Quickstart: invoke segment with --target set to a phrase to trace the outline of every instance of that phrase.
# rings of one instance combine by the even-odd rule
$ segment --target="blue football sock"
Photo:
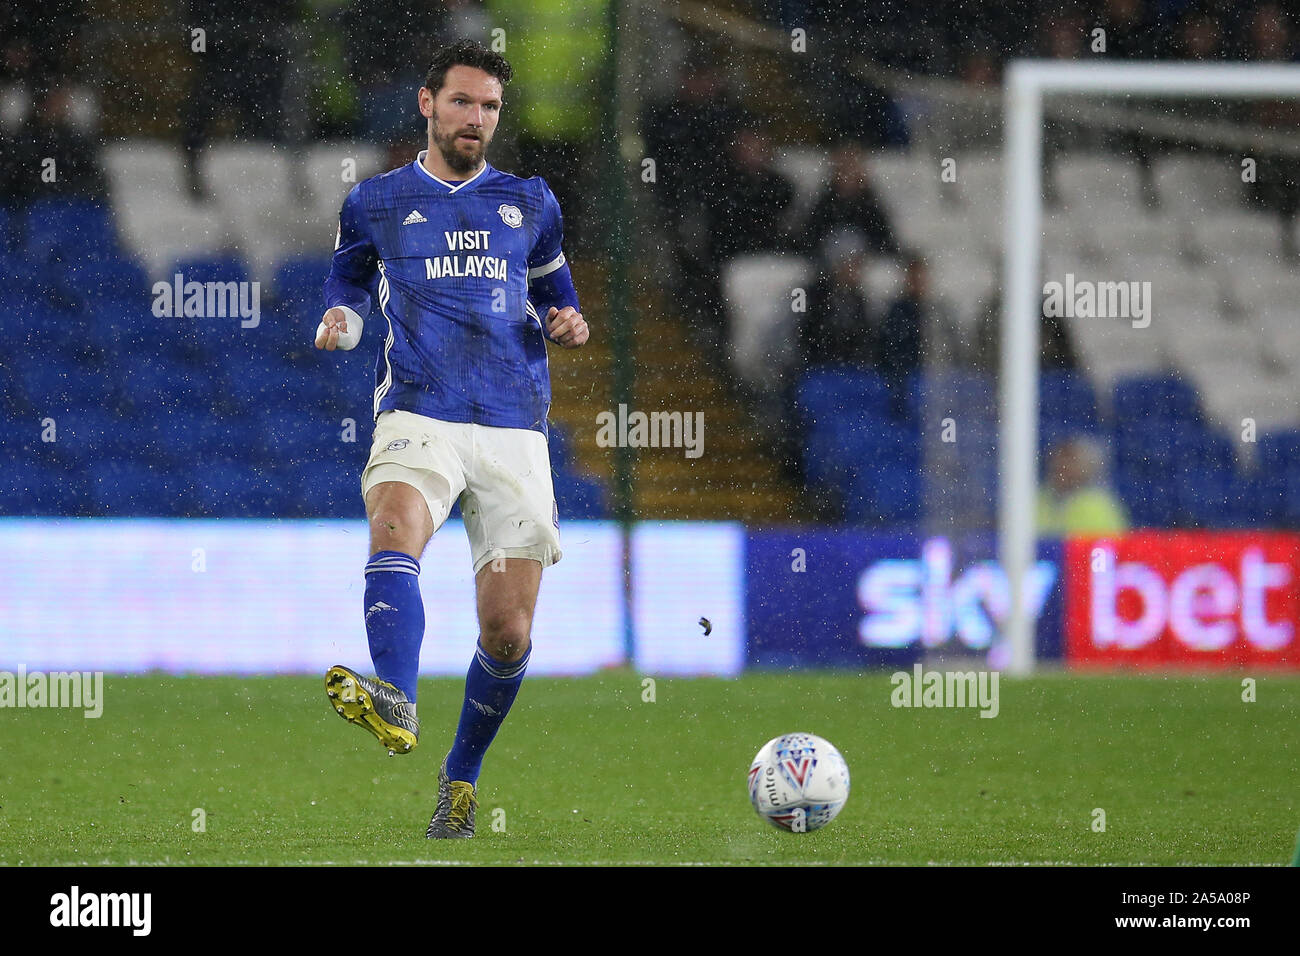
[[[505,663],[490,657],[479,642],[467,675],[465,696],[455,740],[447,759],[447,772],[449,779],[466,781],[475,785],[480,774],[483,757],[510,709],[522,682],[531,653],[531,645],[522,658],[515,662]]]
[[[419,589],[419,562],[412,556],[397,551],[381,551],[373,555],[365,569],[364,609],[368,641],[376,675],[400,689],[413,703],[416,699],[419,653],[425,629],[424,609]]]

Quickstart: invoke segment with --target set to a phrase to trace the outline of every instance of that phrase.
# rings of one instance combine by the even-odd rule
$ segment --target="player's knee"
[[[369,520],[372,544],[380,550],[396,549],[411,553],[418,548],[421,552],[431,533],[431,519],[423,499],[412,488],[412,495],[387,495],[377,498],[370,509]]]
[[[521,612],[503,612],[485,617],[481,622],[480,640],[486,652],[494,659],[505,662],[512,662],[520,659],[528,649],[530,639],[528,614]]]

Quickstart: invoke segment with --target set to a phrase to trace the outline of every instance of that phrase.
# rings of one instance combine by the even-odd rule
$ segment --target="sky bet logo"
[[[946,539],[935,538],[925,541],[919,559],[888,559],[875,562],[860,574],[856,591],[859,605],[868,614],[859,621],[859,639],[866,646],[876,648],[903,648],[919,640],[928,649],[948,642],[953,635],[970,650],[988,650],[1010,605],[1009,583],[1006,575],[995,560],[976,562],[954,577],[952,547]],[[1058,574],[1050,561],[1040,560],[1032,567],[1024,600],[1031,619],[1036,622]]]

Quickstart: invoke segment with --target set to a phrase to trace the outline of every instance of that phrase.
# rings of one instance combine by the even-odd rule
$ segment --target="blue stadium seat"
[[[102,513],[114,516],[175,517],[187,516],[194,513],[192,476],[187,473],[180,473],[162,464],[151,464],[139,459],[102,459],[88,464],[85,469],[93,502]]]
[[[152,286],[145,271],[137,262],[121,257],[89,258],[78,257],[67,261],[60,271],[61,287],[65,293],[76,296],[78,302],[87,303],[102,300],[131,302],[137,305],[147,299],[152,304]]]
[[[1133,377],[1120,380],[1114,387],[1114,414],[1118,421],[1144,420],[1150,422],[1181,421],[1198,425],[1202,420],[1199,398],[1193,386],[1174,376]]]
[[[557,472],[571,469],[572,462],[570,451],[569,437],[564,429],[552,421],[548,426],[548,440],[549,452],[552,468]]]
[[[594,519],[605,518],[608,514],[605,502],[605,490],[603,484],[597,479],[565,472],[557,473],[553,478],[557,509],[561,520],[570,519]]]
[[[183,283],[196,282],[202,283],[213,282],[244,282],[251,281],[248,269],[242,260],[233,254],[185,257],[177,260],[167,274],[168,281],[172,281],[172,276],[177,273],[181,274]]]
[[[38,294],[24,302],[14,312],[8,312],[17,327],[10,334],[9,342],[31,356],[35,360],[52,364],[69,365],[67,357],[74,354],[85,344],[84,319],[67,303],[59,304]]]
[[[1219,523],[1221,527],[1236,528],[1265,528],[1273,523],[1271,503],[1264,475],[1257,473],[1234,475],[1229,487],[1226,507]]]
[[[278,301],[289,305],[294,312],[301,313],[305,310],[316,313],[318,318],[324,311],[323,286],[331,268],[330,257],[304,256],[284,261],[277,269],[274,277],[273,290]]]
[[[15,369],[17,382],[27,401],[43,415],[56,415],[61,412],[110,406],[117,401],[118,391],[110,370],[79,367],[66,361],[49,361],[49,357],[38,354]]]
[[[920,492],[921,474],[916,458],[908,460],[873,460],[861,462],[851,473],[844,495],[845,517],[849,522],[891,525],[901,525],[916,521],[920,513]]]
[[[315,518],[364,518],[365,512],[360,486],[361,466],[347,460],[322,456],[316,460],[298,465],[288,470],[284,486],[285,498],[284,515]]]
[[[129,457],[141,450],[137,422],[120,416],[102,407],[90,407],[56,415],[57,450],[60,454],[81,465],[107,458]]]
[[[811,429],[824,428],[844,416],[874,413],[888,417],[890,405],[889,391],[882,377],[874,371],[850,366],[821,366],[809,370],[802,377],[796,387],[796,405],[806,427]]]
[[[293,490],[283,473],[236,461],[219,461],[198,470],[195,483],[196,508],[204,516],[235,518],[272,518],[289,516],[289,512],[297,510],[298,505],[293,496]]]
[[[1094,392],[1086,375],[1072,370],[1043,370],[1040,375],[1039,429],[1044,433],[1096,433],[1100,427]]]
[[[89,495],[88,484],[84,475],[52,460],[33,456],[11,457],[7,454],[0,454],[0,516],[11,517],[54,516],[74,516],[96,513]]]
[[[43,197],[32,202],[28,208],[25,220],[25,255],[34,263],[45,264],[57,256],[71,258],[117,257],[118,253],[117,237],[109,208],[91,200],[50,197]]]
[[[1143,475],[1136,475],[1121,471],[1117,477],[1116,484],[1119,495],[1129,515],[1132,526],[1139,528],[1166,528],[1174,525],[1178,517],[1178,505],[1174,491],[1170,484],[1157,481]]]
[[[918,404],[917,418],[923,410],[932,417],[937,413],[942,416],[956,414],[966,411],[983,409],[996,414],[996,394],[992,377],[978,372],[954,370],[945,370],[923,376],[920,380],[917,397]]]
[[[842,490],[847,487],[849,473],[860,461],[874,458],[881,454],[881,448],[897,442],[907,442],[909,435],[914,445],[917,440],[915,432],[896,423],[878,409],[873,412],[863,412],[853,415],[846,413],[832,418],[824,425],[806,434],[803,452],[804,477],[814,486],[828,486]]]
[[[351,460],[359,456],[346,454],[350,449],[355,450],[361,442],[350,445],[341,441],[341,429],[332,421],[319,414],[306,410],[279,406],[266,409],[258,418],[258,430],[250,439],[260,446],[260,457],[255,459],[272,468],[290,469],[324,459],[338,459]]]
[[[160,354],[136,353],[125,356],[119,366],[123,390],[127,398],[139,409],[156,411],[163,408],[198,409],[212,409],[219,392],[218,384],[208,369],[194,367]]]
[[[295,390],[305,377],[275,353],[235,348],[218,357],[221,364],[220,373],[213,376],[221,381],[223,392],[231,403],[253,414],[260,414],[270,409],[291,408],[296,406]]]

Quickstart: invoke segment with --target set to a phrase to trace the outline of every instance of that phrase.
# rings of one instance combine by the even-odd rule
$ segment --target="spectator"
[[[885,211],[872,185],[863,155],[854,144],[843,143],[831,152],[831,181],[815,203],[806,221],[801,246],[810,250],[819,248],[833,231],[842,227],[850,227],[860,232],[868,250],[879,253],[897,254],[899,247]]]
[[[588,234],[593,212],[585,204],[599,194],[589,186],[598,181],[604,153],[598,150],[602,134],[603,106],[610,94],[601,85],[609,43],[607,25],[609,0],[493,0],[485,5],[494,26],[502,28],[509,39],[508,55],[518,81],[507,94],[507,109],[514,112],[519,176],[543,175],[565,214],[565,253],[577,258],[595,252]]]
[[[1102,454],[1095,442],[1076,436],[1053,447],[1048,455],[1045,483],[1040,487],[1037,505],[1037,522],[1039,534],[1048,536],[1121,534],[1128,529],[1129,523],[1124,507],[1112,492],[1102,484]]]
[[[1275,211],[1280,221],[1283,255],[1292,260],[1300,256],[1296,243],[1296,223],[1300,210],[1300,163],[1294,157],[1276,155],[1262,157],[1261,170],[1254,188],[1247,194],[1255,205]],[[1248,20],[1249,60],[1291,62],[1294,58],[1293,40],[1286,16],[1276,3],[1264,3],[1257,8]],[[1300,109],[1293,100],[1254,102],[1249,108],[1250,120],[1257,125],[1279,129],[1291,134],[1300,126]]]
[[[1165,45],[1159,42],[1163,39],[1149,18],[1143,0],[1104,0],[1096,25],[1105,31],[1106,55],[1112,58],[1147,60],[1155,58],[1158,48]]]
[[[805,366],[837,363],[873,367],[878,365],[880,358],[880,331],[874,320],[862,283],[868,245],[864,234],[850,228],[839,228],[828,234],[821,246],[822,269],[818,281],[809,294],[808,309],[799,330],[800,356]]]
[[[1201,10],[1194,10],[1183,21],[1180,32],[1180,46],[1182,55],[1189,60],[1209,61],[1221,59],[1223,55],[1223,28],[1219,18],[1209,11]]]
[[[357,133],[365,140],[393,147],[415,147],[401,150],[402,161],[409,162],[426,141],[425,124],[419,114],[414,90],[422,86],[433,50],[445,40],[455,39],[444,30],[446,13],[417,0],[354,0],[342,16],[349,70],[357,87],[360,106],[360,125]],[[394,23],[404,24],[401,30],[393,30]]]
[[[905,405],[907,376],[920,371],[960,365],[963,359],[957,326],[946,306],[932,298],[929,287],[928,268],[923,258],[913,255],[908,257],[905,265],[903,294],[889,308],[882,323],[879,368],[891,390],[895,414],[901,415]]]
[[[738,254],[787,250],[790,245],[788,217],[794,189],[786,178],[772,170],[770,141],[760,124],[752,120],[737,132],[717,173],[717,189],[710,205],[712,257],[720,263]]]
[[[995,292],[989,299],[977,323],[974,349],[970,357],[970,364],[977,370],[995,376],[999,375],[1001,356],[1002,299],[1000,292]],[[1043,315],[1040,311],[1040,369],[1076,369],[1078,364],[1071,337],[1061,317]]]
[[[198,157],[218,120],[233,113],[238,134],[260,139],[278,140],[282,126],[282,90],[287,62],[287,27],[293,12],[291,6],[271,0],[251,0],[233,5],[217,0],[188,0],[185,10],[187,30],[204,29],[204,51],[193,53],[195,66],[189,91],[181,107],[182,145],[185,149],[187,182],[192,196],[202,199],[207,195],[199,170]]]
[[[107,200],[107,183],[100,161],[100,144],[73,120],[73,92],[71,88],[55,86],[41,95],[24,125],[12,137],[0,134],[0,205],[18,206],[41,196],[52,195],[103,200]],[[44,174],[48,167],[54,179],[48,182]]]
[[[671,264],[672,298],[681,303],[707,354],[716,355],[720,342],[723,314],[719,286],[719,267],[712,250],[709,209],[718,198],[720,187],[717,154],[719,142],[730,142],[734,132],[743,125],[744,112],[729,100],[725,79],[712,52],[703,48],[696,49],[682,78],[680,95],[648,109],[641,120],[648,158],[655,160],[655,181],[652,185],[667,243],[666,258]]]

